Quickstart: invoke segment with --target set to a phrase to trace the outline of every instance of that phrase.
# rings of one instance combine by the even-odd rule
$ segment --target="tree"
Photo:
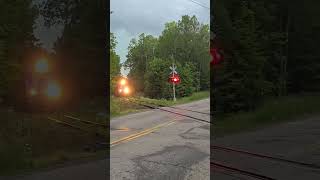
[[[147,65],[148,61],[152,60],[156,54],[155,49],[156,51],[158,41],[157,38],[156,38],[151,35],[146,35],[143,33],[139,35],[139,39],[138,40],[134,39],[132,39],[129,45],[128,50],[127,59],[125,63],[124,62],[124,67],[131,69],[128,75],[128,76],[135,84],[135,89],[138,91],[143,92],[144,90],[144,76],[147,71]]]
[[[171,99],[173,96],[172,84],[168,81],[169,75],[171,71],[169,68],[172,64],[171,65],[172,59],[168,60],[156,58],[150,61],[149,61],[147,66],[148,70],[145,75],[145,94],[147,97],[160,99],[162,98]],[[181,83],[176,85],[176,97],[181,97],[190,96],[194,91],[195,93],[196,88],[195,84],[197,84],[200,79],[195,78],[199,72],[196,71],[196,67],[192,62],[188,62],[184,64],[176,63],[177,68],[179,75],[181,79]]]
[[[217,80],[219,84],[214,85],[214,90],[217,110],[223,112],[232,112],[242,110],[251,110],[255,108],[259,102],[263,99],[264,95],[269,93],[270,89],[271,83],[267,81],[264,76],[263,70],[266,60],[263,54],[260,44],[258,43],[257,30],[257,26],[255,22],[255,15],[253,11],[248,8],[248,4],[242,3],[234,15],[237,18],[233,20],[232,25],[237,31],[237,38],[236,46],[232,48],[227,56],[222,68],[216,71]]]
[[[106,40],[107,36],[106,25],[106,20],[107,14],[105,1],[91,1],[87,0],[83,1],[71,0],[72,1],[60,0],[57,1],[49,0],[42,4],[42,13],[45,17],[46,23],[49,26],[59,23],[63,23],[64,27],[63,33],[55,45],[55,50],[63,69],[63,76],[69,78],[69,83],[73,91],[72,95],[86,97],[106,95],[106,82],[110,79],[105,76],[110,74],[107,65],[107,58],[108,54],[106,50],[107,45]]]
[[[148,62],[148,70],[145,75],[144,78],[145,79],[144,84],[145,87],[144,92],[147,97],[160,99],[163,98],[169,98],[171,97],[170,92],[170,85],[168,82],[168,76],[170,72],[169,65],[170,67],[170,61],[158,58],[156,58]]]
[[[185,15],[177,22],[170,22],[165,24],[165,28],[159,38],[159,57],[166,59],[175,58],[179,63],[191,62],[195,64],[199,72],[200,72],[198,78],[200,79],[197,90],[204,90],[209,88],[209,67],[208,65],[210,61],[209,48],[209,41],[210,37],[208,25],[200,24],[195,16],[191,16]]]
[[[27,60],[26,56],[31,49],[33,48],[36,41],[35,37],[33,35],[33,26],[38,14],[37,10],[33,4],[32,5],[32,0],[20,1],[14,1],[4,0],[0,2],[0,98],[4,99],[8,102],[13,103],[23,98],[24,90],[24,84],[23,80],[24,74],[24,66]]]
[[[167,82],[169,66],[172,64],[172,60],[174,60],[186,81],[182,81],[181,85],[177,86],[177,90],[179,90],[179,86],[181,86],[180,90],[181,96],[186,96],[191,95],[194,91],[205,90],[209,88],[210,73],[209,68],[210,57],[209,52],[209,25],[200,24],[195,16],[190,17],[186,15],[181,18],[178,22],[169,22],[165,24],[165,27],[160,36],[156,38],[150,35],[140,34],[138,39],[132,39],[129,45],[127,59],[123,66],[130,69],[128,76],[134,83],[137,91],[145,93],[148,96],[158,98],[167,98],[171,96],[170,92],[165,84]],[[157,64],[164,69],[161,71],[154,66]],[[160,79],[164,82],[162,83],[158,82]],[[195,80],[189,80],[190,77]],[[151,83],[154,83],[158,85],[152,85]],[[159,91],[165,91],[164,94]],[[156,80],[152,78],[159,78]]]
[[[117,42],[116,43],[116,38],[113,33],[110,33],[110,86],[112,90],[114,89],[116,81],[117,76],[121,75],[120,74],[120,70],[121,68],[120,63],[120,59],[119,55],[116,54],[115,49]]]

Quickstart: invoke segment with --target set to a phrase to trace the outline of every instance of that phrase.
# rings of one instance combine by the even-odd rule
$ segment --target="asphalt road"
[[[232,148],[258,153],[281,158],[320,165],[320,117],[314,117],[294,122],[285,123],[253,132],[237,134],[221,138],[213,139],[213,145],[217,145]],[[291,164],[269,160],[259,158],[232,152],[226,152],[219,150],[213,150],[212,156],[214,160],[224,163],[228,165],[277,179],[282,180],[316,180],[320,179],[320,169],[309,168]],[[231,180],[250,179],[249,177],[233,173],[227,172],[217,168],[214,168],[212,172],[213,178],[216,180]]]
[[[111,120],[111,155],[110,159],[111,167],[111,179],[146,180],[154,179],[165,180],[203,180],[210,179],[210,127],[209,123],[201,122],[185,117],[158,110],[153,110],[117,118]],[[209,99],[203,100],[179,106],[180,108],[209,113]],[[210,121],[209,115],[202,114],[181,110],[166,109]]]
[[[111,119],[111,138],[110,171],[111,179],[121,180],[128,179],[132,180],[136,179],[141,180],[145,179],[178,180],[182,179],[195,180],[205,180],[210,179],[209,157],[210,155],[210,128],[209,124],[159,110],[152,110]],[[108,175],[107,160],[101,160],[71,165],[14,177],[0,177],[0,179],[11,180],[106,180]],[[179,105],[180,108],[209,113],[209,99],[203,100],[183,105]],[[170,108],[164,108],[166,109],[210,121],[209,115],[202,114],[180,110],[173,110]]]

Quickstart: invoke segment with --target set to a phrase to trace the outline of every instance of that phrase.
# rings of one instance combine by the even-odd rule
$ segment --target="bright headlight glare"
[[[131,93],[130,92],[130,89],[127,87],[124,88],[124,93],[127,94]]]
[[[35,71],[38,73],[45,73],[49,71],[48,69],[49,69],[47,60],[43,59],[40,59],[40,60],[36,62],[35,67]]]
[[[35,96],[37,93],[37,91],[33,88],[31,89],[30,90],[30,94],[31,96]]]
[[[47,96],[51,98],[59,98],[57,97],[61,96],[61,90],[59,86],[57,86],[59,85],[53,82],[51,82],[48,84],[47,91]]]
[[[121,79],[120,81],[120,85],[124,85],[128,82],[124,79]]]

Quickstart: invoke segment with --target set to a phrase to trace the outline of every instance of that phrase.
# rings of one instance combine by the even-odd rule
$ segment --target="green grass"
[[[134,97],[134,98],[144,102],[144,103],[148,104],[152,104],[166,106],[170,106],[174,105],[183,104],[198,100],[204,99],[209,97],[210,95],[209,91],[203,91],[201,92],[197,92],[188,97],[178,98],[176,102],[172,101],[173,100],[159,99],[153,99],[142,97]],[[110,108],[111,113],[111,117],[115,117],[128,114],[130,113],[139,112],[146,110],[144,107],[140,106],[137,105],[124,100],[125,99],[121,98],[112,97],[111,100],[110,105],[111,103],[111,110]]]
[[[215,136],[222,136],[226,135],[240,132],[253,130],[278,123],[303,119],[306,117],[320,114],[320,95],[303,95],[299,96],[290,96],[282,98],[274,99],[267,100],[263,105],[256,110],[252,112],[243,112],[217,117],[214,121],[214,128]]]

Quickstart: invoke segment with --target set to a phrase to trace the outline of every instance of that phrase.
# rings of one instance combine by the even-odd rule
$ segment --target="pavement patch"
[[[187,172],[191,170],[191,166],[200,162],[210,155],[205,153],[198,150],[197,148],[188,146],[170,146],[158,152],[149,155],[143,156],[138,157],[132,160],[136,165],[136,179],[143,180],[148,180],[152,179],[156,180],[171,179],[177,180],[184,179]]]
[[[208,130],[210,129],[205,129],[198,127],[194,127],[196,128],[192,128],[179,135],[181,137],[184,139],[191,139],[204,140],[208,139],[209,141],[210,137],[210,133],[208,133]]]

